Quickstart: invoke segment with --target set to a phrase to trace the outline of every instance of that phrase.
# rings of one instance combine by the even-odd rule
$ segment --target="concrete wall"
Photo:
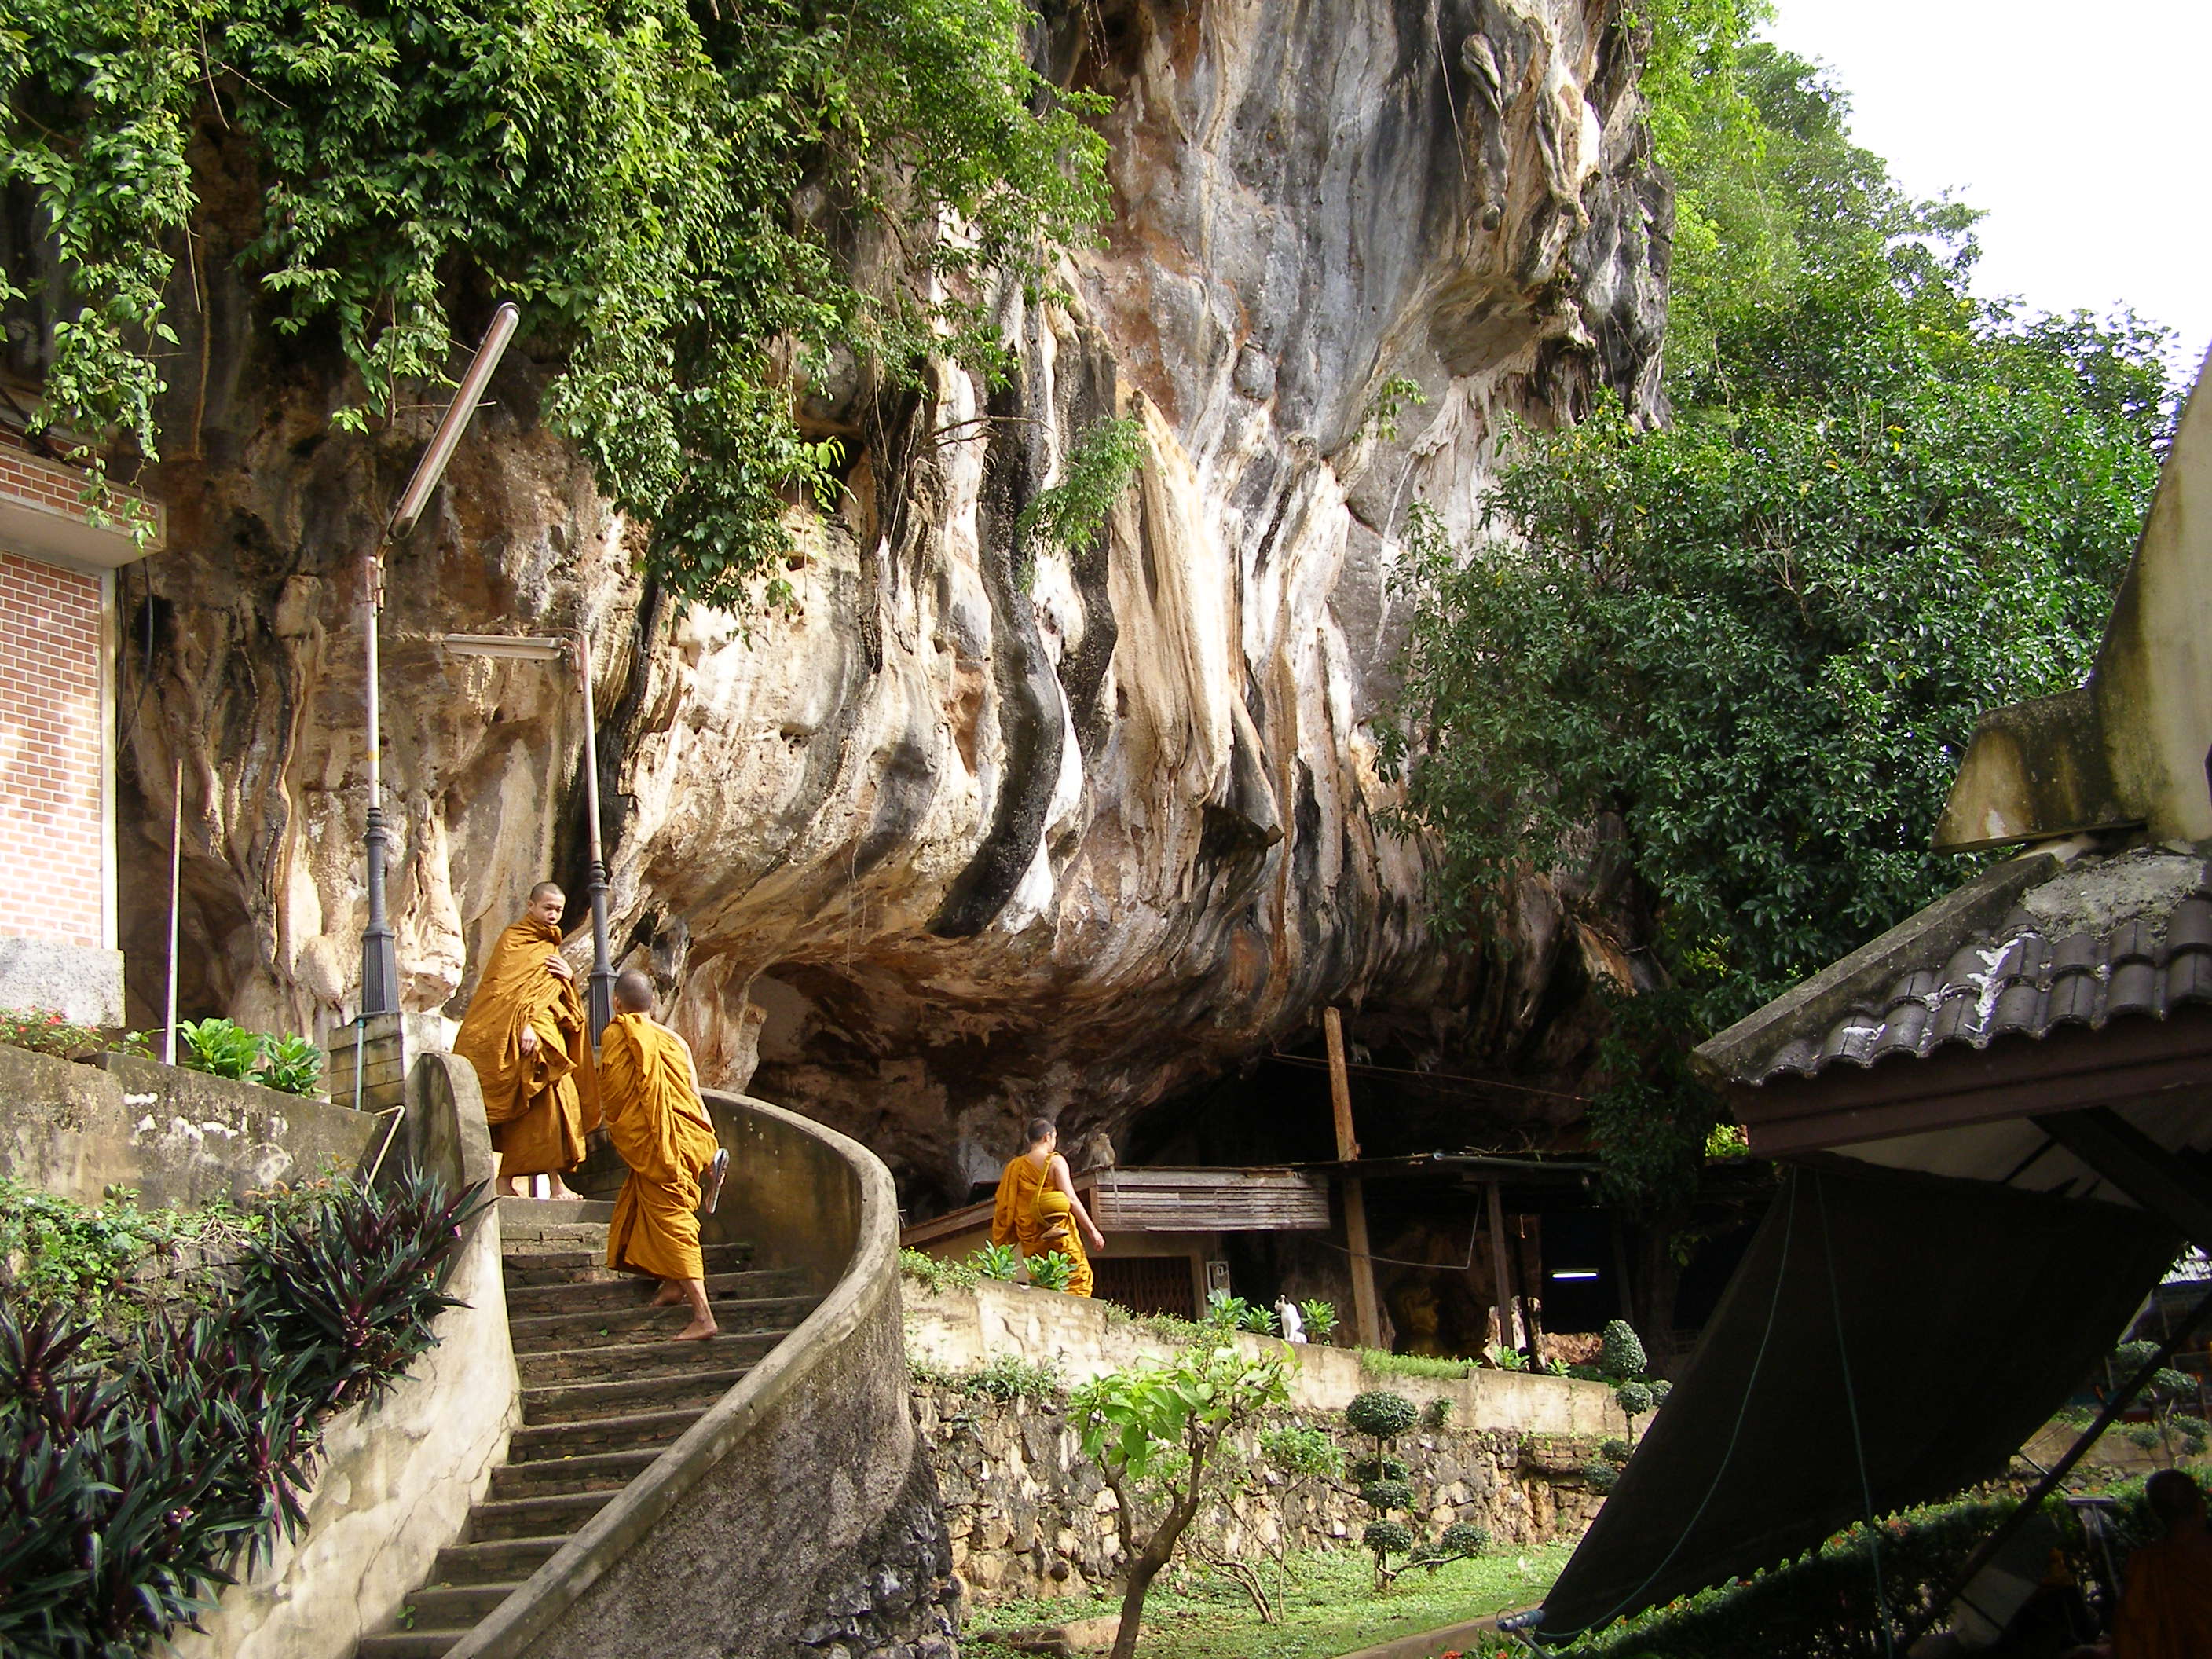
[[[913,1433],[902,1346],[895,1193],[887,1170],[861,1146],[805,1119],[759,1102],[714,1092],[708,1099],[732,1167],[710,1237],[750,1240],[762,1264],[806,1269],[825,1285],[825,1298],[801,1326],[452,1653],[448,1659],[679,1659],[897,1653],[903,1659],[951,1659],[951,1620],[944,1607],[950,1561],[936,1491]]]
[[[1166,1358],[1176,1345],[1148,1334],[1141,1325],[1094,1299],[994,1282],[935,1292],[908,1283],[908,1353],[915,1363],[951,1373],[972,1370],[1003,1356],[1055,1362],[1071,1383],[1127,1366],[1146,1357]],[[1566,1437],[1627,1437],[1628,1426],[1605,1383],[1487,1369],[1455,1380],[1370,1373],[1352,1351],[1310,1344],[1292,1345],[1249,1334],[1235,1339],[1249,1353],[1290,1349],[1301,1363],[1292,1383],[1293,1407],[1310,1412],[1340,1412],[1357,1393],[1385,1387],[1420,1404],[1438,1398],[1452,1401],[1455,1423],[1466,1428]]]
[[[407,1597],[427,1577],[436,1551],[460,1538],[471,1505],[482,1497],[520,1419],[519,1380],[508,1336],[496,1207],[488,1205],[471,1227],[449,1289],[465,1305],[447,1310],[436,1322],[438,1340],[381,1399],[340,1413],[325,1430],[324,1460],[307,1499],[307,1528],[222,1595],[203,1633],[180,1632],[173,1643],[178,1659],[349,1659],[361,1635],[387,1627]],[[489,1181],[493,1162],[474,1074],[447,1054],[419,1059],[409,1078],[408,1121],[418,1127],[416,1152],[426,1167],[455,1187]]]
[[[0,1172],[80,1202],[98,1203],[111,1184],[135,1188],[143,1207],[201,1207],[218,1195],[241,1200],[249,1190],[318,1175],[327,1164],[349,1173],[367,1165],[384,1135],[386,1121],[338,1105],[112,1054],[95,1067],[0,1045]]]

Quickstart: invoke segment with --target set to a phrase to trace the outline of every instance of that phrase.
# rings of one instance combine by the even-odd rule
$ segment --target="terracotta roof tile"
[[[1798,1035],[1742,1082],[1757,1082],[1784,1072],[1811,1077],[1838,1060],[1864,1066],[1900,1053],[1923,1056],[1948,1043],[1981,1048],[1997,1037],[2040,1036],[2059,1024],[2101,1026],[2114,1018],[2163,1016],[2185,1004],[2212,1004],[2212,891],[2202,887],[2161,912],[2138,915],[2100,934],[2075,930],[2050,939],[2043,919],[2018,908],[1998,927],[1953,950],[1940,969],[1924,965],[1899,975],[1879,995],[1870,994],[1817,1035]]]

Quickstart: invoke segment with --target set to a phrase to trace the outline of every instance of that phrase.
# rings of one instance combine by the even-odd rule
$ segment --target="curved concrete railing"
[[[890,1172],[866,1147],[808,1119],[750,1098],[709,1091],[706,1097],[732,1164],[719,1214],[702,1224],[708,1243],[746,1239],[757,1247],[756,1266],[805,1270],[823,1299],[808,1318],[447,1656],[451,1659],[599,1659],[645,1653],[672,1659],[787,1652],[830,1586],[848,1579],[886,1521],[909,1499],[918,1453],[908,1407],[896,1264],[897,1208]]]

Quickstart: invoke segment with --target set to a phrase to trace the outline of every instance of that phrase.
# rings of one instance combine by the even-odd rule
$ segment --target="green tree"
[[[1226,1342],[1187,1349],[1170,1362],[1107,1373],[1071,1391],[1067,1413],[1085,1454],[1097,1462],[1116,1502],[1115,1520],[1126,1564],[1123,1602],[1111,1659],[1132,1659],[1150,1586],[1165,1567],[1207,1495],[1209,1478],[1227,1436],[1255,1425],[1263,1412],[1287,1402],[1290,1360],[1278,1353],[1253,1358]]]
[[[170,300],[210,198],[247,184],[260,229],[243,254],[274,326],[340,351],[353,376],[345,422],[377,422],[447,379],[456,312],[474,317],[500,297],[522,305],[528,342],[562,367],[543,400],[544,418],[588,456],[608,496],[653,527],[648,563],[678,593],[705,603],[740,604],[787,544],[781,515],[790,488],[830,486],[836,449],[801,435],[794,399],[844,354],[890,381],[913,383],[933,352],[993,370],[1002,362],[988,305],[994,278],[1042,284],[1059,250],[1089,235],[1104,203],[1103,141],[1082,121],[1103,103],[1042,82],[1026,59],[1030,15],[1018,0],[764,0],[694,6],[675,0],[490,0],[468,7],[405,0],[20,0],[0,22],[0,185],[25,190],[58,256],[59,289],[40,296],[53,319],[52,361],[36,419],[96,447],[121,440],[155,457]],[[0,300],[22,298],[36,271],[0,271]]]
[[[1757,252],[1765,276],[1674,291],[1702,341],[1668,375],[1674,420],[1655,430],[1609,405],[1572,429],[1516,434],[1480,535],[1455,545],[1431,513],[1413,515],[1403,574],[1412,623],[1401,720],[1386,753],[1407,769],[1408,823],[1435,836],[1440,924],[1479,938],[1495,904],[1531,871],[1561,871],[1571,905],[1606,892],[1600,924],[1631,933],[1637,983],[1616,988],[1593,1127],[1614,1199],[1647,1223],[1646,1280],[1668,1280],[1663,1237],[1693,1191],[1716,1103],[1687,1073],[1688,1047],[1956,884],[1966,867],[1926,839],[1978,713],[2079,683],[2147,506],[2169,403],[2154,331],[2132,319],[2022,319],[1970,295],[1971,213],[1903,200],[1875,157],[1849,143],[1843,98],[1811,67],[1770,47],[1734,45],[1722,55],[1753,122],[1717,171],[1761,202],[1757,251],[1724,222],[1713,272]],[[1639,1310],[1647,1329],[1668,1327],[1667,1297],[1654,1288]],[[1680,117],[1715,119],[1710,88]],[[1695,147],[1693,122],[1669,142]]]

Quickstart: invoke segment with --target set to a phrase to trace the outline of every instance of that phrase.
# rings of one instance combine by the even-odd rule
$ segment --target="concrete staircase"
[[[520,1378],[523,1426],[514,1433],[505,1466],[495,1471],[486,1497],[472,1508],[462,1540],[441,1551],[428,1578],[400,1616],[404,1627],[362,1638],[356,1659],[440,1659],[655,1460],[813,1309],[799,1273],[748,1271],[749,1245],[709,1246],[706,1251],[707,1289],[721,1334],[705,1343],[667,1340],[689,1316],[682,1307],[649,1308],[655,1283],[604,1268],[611,1204],[500,1200],[500,1218],[510,1331]]]

